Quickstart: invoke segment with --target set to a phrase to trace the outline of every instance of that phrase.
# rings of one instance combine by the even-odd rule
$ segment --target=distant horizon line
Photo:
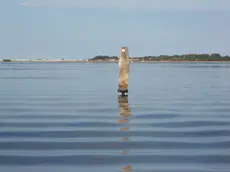
[[[9,57],[5,56],[4,58],[4,56],[0,56],[0,60],[8,59],[13,60],[39,60],[37,59],[42,60],[63,60],[61,59],[70,60],[85,60],[89,59],[88,60],[98,56],[103,56],[114,57],[118,57],[120,56],[113,55],[109,55],[103,54],[105,55],[99,54],[92,57],[88,58],[84,57],[86,58],[71,58],[61,57],[57,58],[48,56],[41,56],[32,58],[22,57],[17,57],[13,56]],[[220,53],[215,53],[216,52],[212,53],[189,53],[173,54],[169,55],[165,54],[157,55],[149,55],[133,56],[128,56],[131,58],[148,57],[152,56],[151,57],[168,56],[174,56],[191,55],[203,55],[207,54],[209,55],[214,54],[218,54],[223,57],[228,56],[230,57],[230,54],[226,54],[224,55]]]

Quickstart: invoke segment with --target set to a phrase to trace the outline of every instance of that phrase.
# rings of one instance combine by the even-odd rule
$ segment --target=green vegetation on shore
[[[132,57],[130,57],[131,60],[142,61],[230,61],[230,56],[221,56],[221,55],[217,53],[212,53],[214,54],[193,54],[175,55],[171,56],[167,55],[153,56]],[[116,60],[119,58],[115,56],[97,56],[89,60],[102,61],[112,60]]]
[[[116,56],[106,56],[101,55],[97,56],[89,60],[118,60],[118,57]]]
[[[168,56],[170,55],[151,56],[131,57],[130,58],[131,61],[136,62],[155,62],[159,61],[159,62],[163,61],[168,62],[173,62],[196,61],[220,61],[224,62],[226,61],[230,62],[230,56],[221,56],[221,55],[217,53],[212,53],[214,54],[192,54],[176,55]],[[26,59],[22,60],[12,59],[7,58],[0,60],[0,61],[5,62],[118,62],[119,58],[116,56],[99,55],[95,57],[90,59],[84,59],[86,60],[81,59],[79,60],[75,59],[70,60],[64,59],[60,59],[54,60],[44,59],[30,60]]]

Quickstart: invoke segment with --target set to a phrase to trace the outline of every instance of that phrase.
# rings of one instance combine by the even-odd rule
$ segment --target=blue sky
[[[119,50],[121,46],[129,46],[130,56],[161,55],[168,55],[190,53],[212,53],[216,52],[225,55],[230,55],[230,0],[118,0],[114,1],[102,0],[15,0],[0,0],[0,56],[5,57],[33,59],[42,56],[52,59],[59,58],[73,59],[86,58],[90,58],[99,55],[119,55]]]

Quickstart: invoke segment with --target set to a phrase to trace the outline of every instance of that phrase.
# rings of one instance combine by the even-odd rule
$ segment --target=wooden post
[[[122,93],[122,96],[125,96],[125,93],[128,93],[128,84],[129,68],[129,57],[128,48],[126,47],[122,47],[120,51],[119,66],[119,77],[118,92]]]

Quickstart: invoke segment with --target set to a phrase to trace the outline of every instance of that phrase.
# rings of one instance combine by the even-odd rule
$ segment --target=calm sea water
[[[0,63],[0,172],[7,172],[74,172],[78,171],[95,172],[139,171],[148,172],[152,171],[163,172],[230,172],[230,64],[222,63],[183,63],[131,64],[129,94],[127,99],[117,97],[118,64],[106,64],[48,63]]]

